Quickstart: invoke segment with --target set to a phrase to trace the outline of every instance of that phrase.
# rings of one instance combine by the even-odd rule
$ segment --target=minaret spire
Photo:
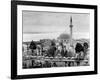
[[[70,27],[73,27],[72,20],[72,15],[70,18]]]
[[[70,25],[72,25],[72,15],[70,18]]]
[[[73,32],[72,27],[73,29],[72,17],[71,15],[70,20],[70,27],[69,25],[70,29],[70,45],[72,45],[72,40]]]

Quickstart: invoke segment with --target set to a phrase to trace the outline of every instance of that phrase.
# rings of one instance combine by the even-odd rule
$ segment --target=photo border
[[[14,79],[18,79],[33,78],[37,78],[48,77],[52,77],[67,76],[71,76],[80,75],[84,75],[97,74],[97,6],[95,5],[90,5],[72,4],[58,3],[54,3],[42,2],[26,1],[11,1],[11,78]],[[34,74],[29,75],[31,74],[27,75],[17,75],[17,5],[29,5],[33,6],[31,5],[36,6],[43,6],[47,7],[45,6],[49,7],[47,6],[51,7],[55,7],[70,8],[74,8],[89,9],[93,9],[94,11],[94,47],[95,45],[94,50],[94,54],[95,52],[94,59],[94,71],[89,71],[73,72],[67,72],[69,73],[65,72],[61,73],[57,73],[41,74],[36,74],[32,75]]]

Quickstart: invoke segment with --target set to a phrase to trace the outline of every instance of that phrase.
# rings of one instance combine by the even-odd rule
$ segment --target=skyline
[[[59,37],[61,33],[50,33],[46,34],[23,34],[23,40],[24,42],[29,41],[33,41],[31,40],[38,41],[41,39],[57,39],[57,37]],[[90,39],[88,38],[89,34],[85,34],[81,33],[77,35],[77,33],[75,34],[74,32],[73,36],[74,34],[73,39]],[[64,32],[64,34],[65,34],[65,33]],[[51,34],[51,35],[50,36],[50,34]],[[75,36],[75,37],[74,38],[74,36]],[[80,36],[82,37],[79,37]]]
[[[70,34],[70,27],[69,29],[70,21],[70,16],[72,16],[73,28],[73,38],[77,39],[78,37],[78,39],[81,38],[89,38],[89,14],[85,14],[71,13],[64,12],[63,14],[63,12],[61,13],[57,12],[59,13],[51,12],[45,12],[41,11],[43,12],[37,11],[24,11],[22,12],[23,16],[23,39],[24,41],[29,39],[30,36],[30,40],[31,39],[37,40],[36,39],[37,37],[37,39],[41,38],[39,39],[44,38],[52,38],[50,39],[56,38],[61,34],[63,33],[68,34]],[[31,36],[32,34],[34,36]],[[29,36],[27,35],[31,35]]]

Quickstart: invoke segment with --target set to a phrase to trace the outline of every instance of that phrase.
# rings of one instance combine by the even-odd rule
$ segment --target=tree
[[[55,46],[56,45],[54,41],[51,41],[51,46]]]
[[[87,42],[83,42],[85,43],[83,45],[85,49],[89,49],[87,48],[89,47]]]
[[[77,43],[75,49],[76,53],[78,53],[82,51],[84,52],[84,49],[82,45],[80,44],[82,43]]]
[[[32,40],[29,47],[32,51],[33,54],[34,50],[35,48],[36,50],[36,45],[34,41]]]
[[[89,46],[87,42],[84,42],[83,46],[84,48],[84,58],[87,54],[87,53]]]

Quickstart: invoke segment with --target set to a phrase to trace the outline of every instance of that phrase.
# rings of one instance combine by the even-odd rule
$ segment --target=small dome
[[[70,39],[70,35],[68,34],[62,33],[64,34],[59,34],[61,35],[57,38],[60,39],[64,39],[62,40]]]

